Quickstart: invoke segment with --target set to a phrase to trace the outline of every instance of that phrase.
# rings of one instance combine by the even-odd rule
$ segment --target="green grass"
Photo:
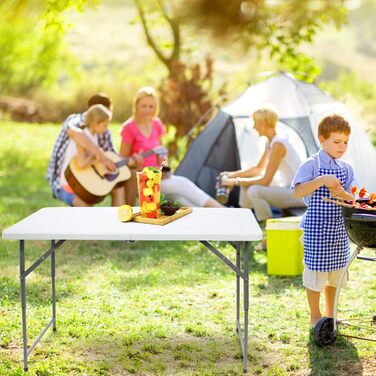
[[[193,242],[164,243],[160,242],[126,242],[72,241],[64,244],[57,252],[57,333],[49,331],[31,354],[29,375],[242,375],[241,352],[234,330],[234,274],[202,246]],[[341,338],[331,348],[317,349],[310,338],[308,327],[308,313],[300,277],[293,278],[268,276],[266,272],[266,254],[253,252],[250,261],[250,324],[249,349],[250,375],[374,375],[376,370],[375,343]],[[53,200],[44,177],[51,148],[60,126],[19,124],[0,122],[0,226],[2,230],[43,206],[62,206],[58,201]],[[0,245],[0,375],[22,375],[22,337],[18,269],[18,242],[1,240]],[[340,311],[341,317],[358,316],[369,316],[376,313],[376,288],[375,269],[373,264],[358,262],[352,267],[350,287],[341,294]],[[51,315],[50,298],[49,265],[47,261],[27,278],[29,339],[34,340]],[[27,265],[31,264],[49,244],[43,241],[27,241],[26,246]],[[233,250],[223,244],[217,244],[222,246],[224,253],[233,260]],[[114,134],[118,144],[119,126],[113,126]]]

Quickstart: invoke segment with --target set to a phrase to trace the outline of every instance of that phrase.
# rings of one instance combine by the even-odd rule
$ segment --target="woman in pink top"
[[[137,92],[133,102],[133,116],[124,123],[121,134],[121,144],[120,153],[122,157],[127,157],[147,151],[161,145],[161,136],[166,132],[163,123],[157,116],[159,106],[157,96],[154,89],[150,87],[144,87]],[[184,177],[171,174],[162,178],[161,187],[161,192],[165,194],[166,198],[173,201],[178,200],[183,206],[210,207],[222,207],[222,205],[208,195],[188,179]],[[143,166],[158,166],[160,161],[158,155],[150,155],[144,159]]]

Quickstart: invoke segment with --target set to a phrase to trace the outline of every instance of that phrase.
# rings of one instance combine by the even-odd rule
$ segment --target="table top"
[[[89,207],[85,208],[71,207],[49,207],[41,209],[3,231],[2,238],[12,240],[145,240],[149,241],[169,240],[184,241],[188,240],[239,241],[256,241],[262,239],[262,232],[250,209],[235,208],[193,208],[192,213],[163,226],[131,222],[123,223],[118,220],[117,212],[118,208],[114,207]]]

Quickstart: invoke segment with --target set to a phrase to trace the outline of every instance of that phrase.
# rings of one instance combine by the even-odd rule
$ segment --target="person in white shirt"
[[[229,172],[226,171],[221,173],[222,179],[222,185],[229,187],[231,189],[235,186],[241,186],[239,202],[240,206],[254,209],[257,220],[260,222],[272,217],[272,212],[271,207],[282,209],[292,207],[305,207],[303,200],[293,197],[293,193],[290,187],[292,181],[302,161],[297,152],[286,138],[277,134],[276,129],[276,125],[278,121],[278,115],[272,108],[261,108],[252,114],[255,129],[261,136],[265,136],[268,140],[265,150],[257,166],[252,167],[248,169]]]

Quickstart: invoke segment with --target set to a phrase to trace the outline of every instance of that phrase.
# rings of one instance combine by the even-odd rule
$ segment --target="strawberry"
[[[148,212],[147,214],[147,218],[157,219],[158,217],[158,211],[151,211],[153,212]]]

